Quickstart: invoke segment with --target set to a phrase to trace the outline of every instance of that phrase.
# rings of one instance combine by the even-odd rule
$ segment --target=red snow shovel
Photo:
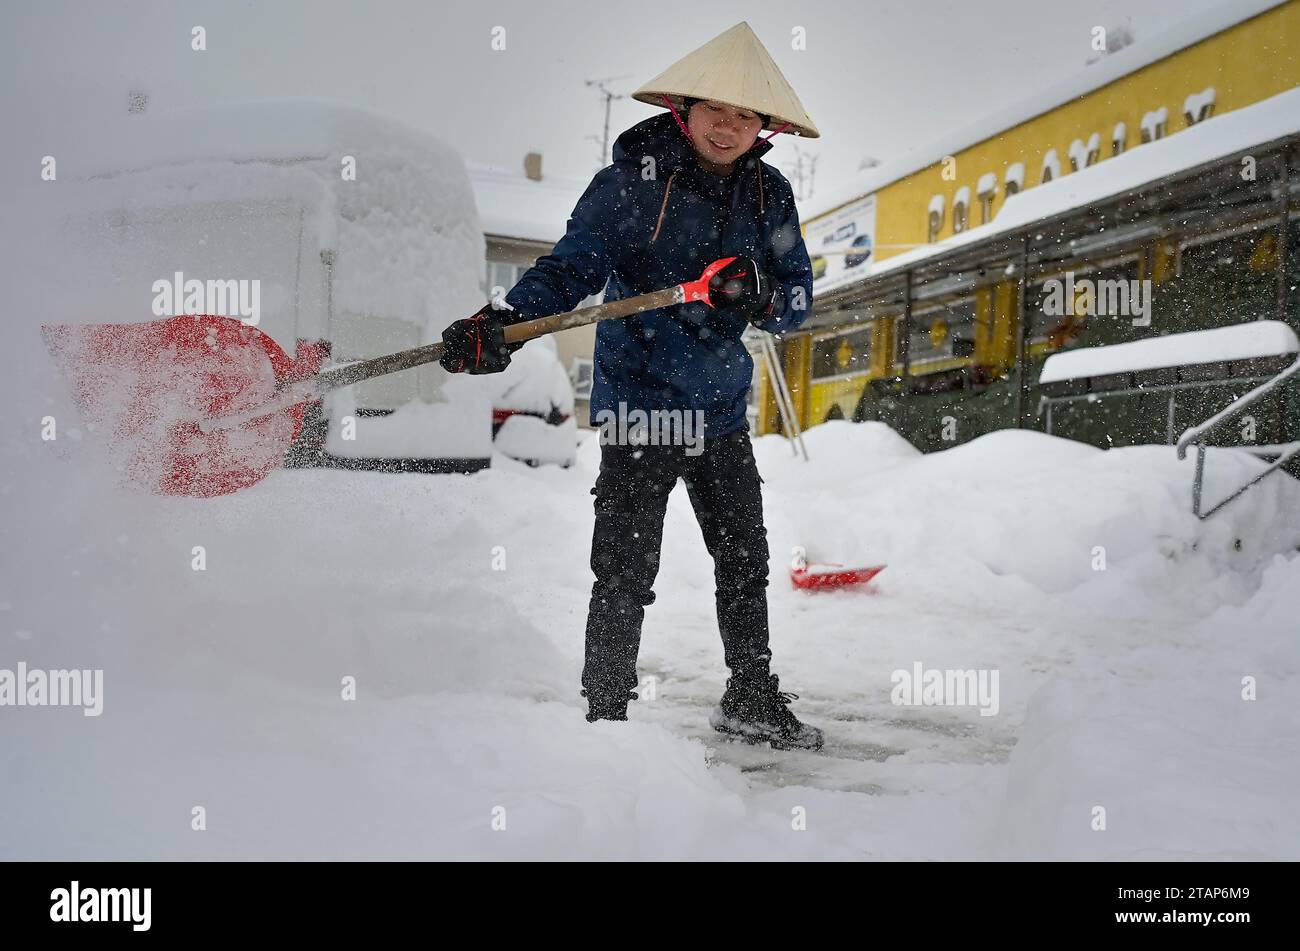
[[[885,569],[885,565],[850,567],[834,564],[809,564],[803,547],[799,547],[795,550],[790,569],[790,575],[793,587],[804,590],[822,590],[853,586],[867,583]]]
[[[137,324],[44,325],[41,332],[56,363],[71,383],[72,394],[89,428],[101,438],[116,466],[130,482],[160,494],[197,497],[222,496],[253,485],[279,465],[297,437],[307,405],[335,389],[439,360],[444,346],[439,342],[305,376],[319,367],[308,360],[295,362],[268,336],[234,317],[186,315]],[[698,300],[711,306],[708,280],[734,257],[711,262],[699,279],[638,296],[511,325],[503,332],[507,343],[521,342],[561,330]]]

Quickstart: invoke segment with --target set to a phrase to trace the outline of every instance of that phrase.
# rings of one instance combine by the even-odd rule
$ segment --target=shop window
[[[956,357],[972,356],[976,329],[976,301],[971,295],[939,306],[931,306],[913,311],[911,332],[909,338],[909,356],[913,374],[925,364]],[[901,367],[901,353],[897,361]]]
[[[490,298],[498,295],[503,296],[512,289],[527,268],[526,266],[508,262],[489,261],[487,269],[487,281],[486,296]]]
[[[1132,283],[1138,276],[1136,260],[1122,262],[1103,269],[1072,271],[1072,282],[1063,274],[1055,275],[1030,285],[1025,304],[1030,321],[1028,343],[1042,345],[1053,351],[1075,345],[1089,327],[1114,328],[1123,336],[1128,333],[1138,301],[1130,299]],[[1094,339],[1093,343],[1113,342]]]
[[[1275,226],[1270,224],[1255,231],[1221,238],[1192,240],[1184,243],[1181,249],[1179,277],[1166,291],[1174,307],[1173,320],[1189,329],[1207,325],[1212,313],[1214,325],[1272,317],[1276,312],[1276,292],[1278,259]]]
[[[873,328],[869,326],[850,331],[817,338],[813,340],[811,377],[815,380],[827,379],[866,372],[870,368]]]

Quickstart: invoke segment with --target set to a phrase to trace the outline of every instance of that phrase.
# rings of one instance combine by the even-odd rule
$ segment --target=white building
[[[487,263],[484,296],[508,292],[539,257],[549,253],[566,232],[568,218],[589,183],[584,180],[542,175],[540,154],[529,152],[519,173],[466,161],[484,233]],[[579,427],[588,428],[595,324],[553,334],[559,358],[574,384],[576,421]],[[582,307],[599,302],[598,295],[584,302]]]

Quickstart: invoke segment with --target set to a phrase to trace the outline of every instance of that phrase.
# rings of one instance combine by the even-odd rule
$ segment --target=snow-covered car
[[[509,367],[503,372],[489,377],[496,385],[493,401],[493,432],[497,450],[510,457],[534,465],[550,463],[568,467],[575,461],[578,438],[574,409],[574,392],[572,382],[559,360],[553,338],[543,337],[530,341],[514,354]]]
[[[114,323],[157,319],[150,306],[154,283],[183,273],[185,279],[257,282],[260,305],[257,325],[309,371],[322,360],[338,365],[437,341],[448,324],[482,307],[486,244],[462,156],[440,140],[378,115],[328,102],[294,99],[116,117],[94,136],[94,158],[60,180],[60,186],[80,191],[65,229],[71,269],[89,298],[79,302],[65,295],[63,307],[92,307]],[[330,394],[312,410],[290,461],[347,467],[467,472],[491,464],[494,398],[498,408],[551,416],[549,399],[571,418],[573,401],[554,384],[560,369],[553,350],[531,342],[516,355],[517,366],[505,380],[447,374],[437,363],[374,379]],[[509,419],[500,429],[508,455],[565,464],[577,439],[556,435],[557,426],[526,436],[534,418]]]

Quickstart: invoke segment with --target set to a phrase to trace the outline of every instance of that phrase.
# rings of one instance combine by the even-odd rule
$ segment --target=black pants
[[[658,570],[667,500],[679,477],[683,479],[707,548],[714,561],[717,617],[727,666],[733,671],[765,671],[770,659],[766,593],[769,552],[762,511],[761,483],[747,430],[704,440],[702,452],[689,456],[685,446],[603,445],[600,471],[593,490],[596,513],[590,564],[595,578],[590,602],[582,683],[588,692],[618,693],[637,687],[636,663],[645,608],[655,601],[653,586]]]

